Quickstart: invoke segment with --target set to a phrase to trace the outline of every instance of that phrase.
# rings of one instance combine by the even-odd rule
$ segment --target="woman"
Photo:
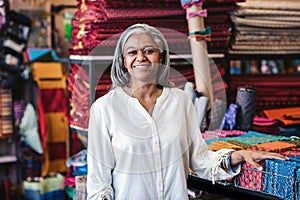
[[[122,33],[116,47],[111,74],[114,88],[107,94],[95,101],[91,108],[88,135],[88,172],[87,183],[88,199],[114,199],[118,200],[151,199],[166,199],[179,200],[188,199],[186,182],[189,168],[196,172],[202,178],[213,180],[224,180],[240,173],[240,162],[247,161],[261,171],[263,169],[257,162],[263,159],[287,159],[286,157],[276,154],[263,152],[239,151],[233,151],[229,149],[224,149],[214,152],[209,150],[197,127],[195,111],[191,101],[184,91],[174,87],[168,80],[170,70],[169,51],[167,43],[161,32],[154,28],[145,24],[137,24],[130,27]]]

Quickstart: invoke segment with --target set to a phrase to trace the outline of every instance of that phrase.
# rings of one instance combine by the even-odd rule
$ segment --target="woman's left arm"
[[[263,169],[263,167],[257,163],[259,162],[266,159],[273,159],[286,160],[290,159],[286,156],[276,153],[261,151],[242,150],[238,150],[240,151],[236,151],[232,152],[231,157],[231,165],[233,166],[245,161],[250,164],[255,168],[258,170],[262,171]]]

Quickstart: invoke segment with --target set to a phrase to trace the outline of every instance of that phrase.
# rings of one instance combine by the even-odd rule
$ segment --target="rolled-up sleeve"
[[[112,146],[111,141],[111,137],[108,130],[107,120],[104,114],[103,110],[97,101],[91,106],[90,113],[88,132],[88,152],[87,159],[88,163],[87,186],[87,199],[91,200],[108,199],[114,199],[114,194],[112,186],[112,172],[114,165],[114,158]]]

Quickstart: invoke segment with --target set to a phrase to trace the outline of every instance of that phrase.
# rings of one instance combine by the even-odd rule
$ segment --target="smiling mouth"
[[[149,67],[149,65],[137,65],[133,67],[136,69],[145,69]]]

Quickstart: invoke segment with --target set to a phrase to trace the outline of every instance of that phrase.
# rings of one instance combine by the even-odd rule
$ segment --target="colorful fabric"
[[[43,178],[41,178],[35,181],[29,181],[25,180],[23,183],[24,187],[24,195],[26,199],[31,200],[44,200],[51,199],[60,200],[64,200],[64,190],[62,189],[64,177],[62,175],[58,174],[57,175],[49,177]]]
[[[264,185],[264,173],[265,172],[256,170],[254,167],[246,162],[243,162],[241,172],[238,177],[238,183],[240,187],[242,187],[258,191],[263,191]],[[260,162],[259,164],[265,169],[265,162]]]
[[[44,161],[43,165],[42,176],[46,176],[50,173],[54,173],[58,172],[63,173],[67,171],[67,168],[65,164],[66,159],[69,154],[69,146],[67,113],[66,78],[63,72],[62,64],[56,62],[44,63],[34,62],[32,66],[33,77],[37,84],[40,90],[38,102],[39,106],[39,116],[40,126],[42,126],[41,133],[41,137],[44,154]],[[56,150],[60,149],[60,151]]]
[[[286,151],[288,151],[296,147],[297,147],[297,145],[289,143],[290,142],[280,141],[276,141],[272,142],[267,142],[260,144],[253,145],[247,148],[250,150],[255,150],[264,151],[273,152],[282,153]]]
[[[294,199],[295,191],[295,176],[297,164],[298,163],[290,161],[274,160],[266,160],[266,171],[264,179],[264,186],[263,191],[274,195],[287,200],[292,200]]]

